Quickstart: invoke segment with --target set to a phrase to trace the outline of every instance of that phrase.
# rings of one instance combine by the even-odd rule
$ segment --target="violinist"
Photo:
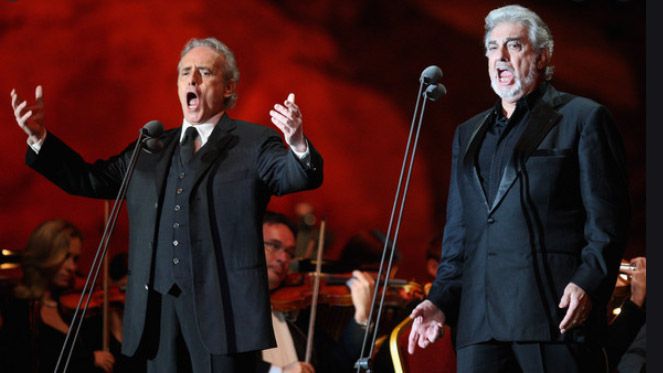
[[[60,295],[73,288],[78,259],[82,249],[82,237],[80,231],[72,224],[63,220],[50,220],[41,224],[31,235],[22,256],[23,277],[14,290],[14,296],[7,304],[4,310],[4,326],[0,332],[0,343],[2,354],[0,363],[4,371],[13,372],[53,372],[68,329],[68,321],[59,301]],[[100,331],[100,327],[94,324],[94,320],[85,320],[70,362],[68,372],[112,372],[115,360],[112,353],[95,348],[100,344],[99,335],[94,335],[94,331]]]
[[[304,311],[294,314],[272,311],[272,320],[278,347],[262,351],[262,359],[258,364],[258,372],[316,372],[334,371],[339,372],[352,371],[354,361],[359,357],[361,341],[368,318],[372,291],[374,284],[372,277],[364,272],[354,271],[352,279],[349,283],[353,305],[355,310],[353,319],[347,323],[338,342],[317,329],[314,337],[312,364],[304,362],[304,350],[306,343],[306,334],[308,326],[308,312]],[[288,274],[288,269],[295,252],[295,227],[284,215],[267,211],[263,220],[263,234],[269,287],[272,292],[280,287]]]

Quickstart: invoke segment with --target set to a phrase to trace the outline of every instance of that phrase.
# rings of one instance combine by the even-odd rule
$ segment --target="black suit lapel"
[[[488,212],[491,213],[499,204],[513,184],[520,172],[519,159],[524,163],[531,154],[537,147],[553,126],[557,123],[561,116],[548,102],[545,97],[539,100],[530,113],[528,122],[525,125],[524,131],[514,148],[514,151],[510,160],[506,166],[494,201]]]
[[[484,204],[488,210],[488,202],[487,197],[481,183],[476,167],[476,158],[478,153],[478,149],[481,144],[489,125],[491,116],[488,112],[478,124],[471,136],[467,146],[464,152],[464,159],[463,163],[465,171],[464,173],[471,175],[472,185],[476,190],[477,193],[483,197]]]

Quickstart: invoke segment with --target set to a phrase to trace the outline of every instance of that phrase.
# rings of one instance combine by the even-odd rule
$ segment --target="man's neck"
[[[508,102],[504,100],[503,99],[501,104],[502,108],[502,112],[503,114],[506,118],[510,118],[513,113],[515,110],[517,105],[517,101],[513,102]]]

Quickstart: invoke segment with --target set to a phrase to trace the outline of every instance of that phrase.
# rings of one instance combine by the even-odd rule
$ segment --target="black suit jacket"
[[[552,86],[547,86],[543,95],[532,107],[524,130],[503,173],[495,200],[487,201],[475,167],[478,148],[491,120],[490,110],[475,116],[457,128],[453,143],[451,175],[443,243],[443,257],[429,297],[446,314],[448,322],[458,325],[457,347],[492,339],[507,341],[541,341],[562,340],[558,327],[566,311],[558,307],[565,286],[571,281],[583,288],[593,300],[593,312],[583,327],[568,332],[566,338],[579,340],[596,334],[605,324],[605,306],[611,293],[626,240],[629,218],[628,195],[622,143],[611,117],[604,107],[588,99],[556,91]]]
[[[218,354],[260,350],[275,345],[270,315],[266,267],[262,239],[262,217],[271,195],[278,195],[318,187],[322,182],[322,159],[309,142],[310,160],[302,163],[291,151],[286,149],[276,131],[265,127],[234,120],[225,114],[220,120],[200,154],[202,162],[191,197],[189,214],[193,280],[195,308],[192,312],[197,320],[203,341],[210,353]],[[141,155],[128,188],[126,200],[129,219],[129,275],[123,327],[124,338],[123,353],[132,356],[138,347],[145,325],[151,266],[169,163],[180,137],[181,128],[164,132],[161,139],[165,146],[162,152]],[[91,197],[111,199],[116,195],[131,155],[132,145],[116,156],[90,164],[53,135],[49,133],[38,155],[28,149],[27,163],[69,193]]]

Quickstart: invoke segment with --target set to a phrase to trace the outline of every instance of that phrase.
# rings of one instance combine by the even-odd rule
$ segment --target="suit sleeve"
[[[434,304],[444,312],[448,323],[454,324],[457,320],[461,290],[461,281],[463,265],[465,229],[463,221],[463,207],[459,188],[458,165],[460,158],[460,139],[459,130],[456,130],[452,147],[452,160],[450,181],[448,195],[446,221],[443,237],[442,248],[442,256],[433,285],[428,297]]]
[[[26,154],[26,164],[37,171],[66,192],[71,194],[95,198],[114,199],[119,190],[129,157],[129,148],[119,155],[106,160],[99,160],[92,164],[85,162],[81,156],[69,147],[51,132],[49,132],[38,154],[29,147]]]
[[[623,145],[611,116],[604,107],[599,106],[589,114],[581,130],[578,147],[580,191],[586,215],[584,231],[586,245],[581,250],[581,262],[571,280],[586,291],[590,296],[601,303],[606,302],[614,285],[619,262],[623,254],[629,225],[629,202]]]
[[[271,135],[261,145],[258,157],[258,173],[261,180],[265,183],[272,194],[278,195],[316,188],[322,184],[323,175],[322,173],[323,163],[322,158],[307,138],[310,153],[306,158],[300,159],[290,150],[285,149],[281,139],[274,131],[270,131]]]

